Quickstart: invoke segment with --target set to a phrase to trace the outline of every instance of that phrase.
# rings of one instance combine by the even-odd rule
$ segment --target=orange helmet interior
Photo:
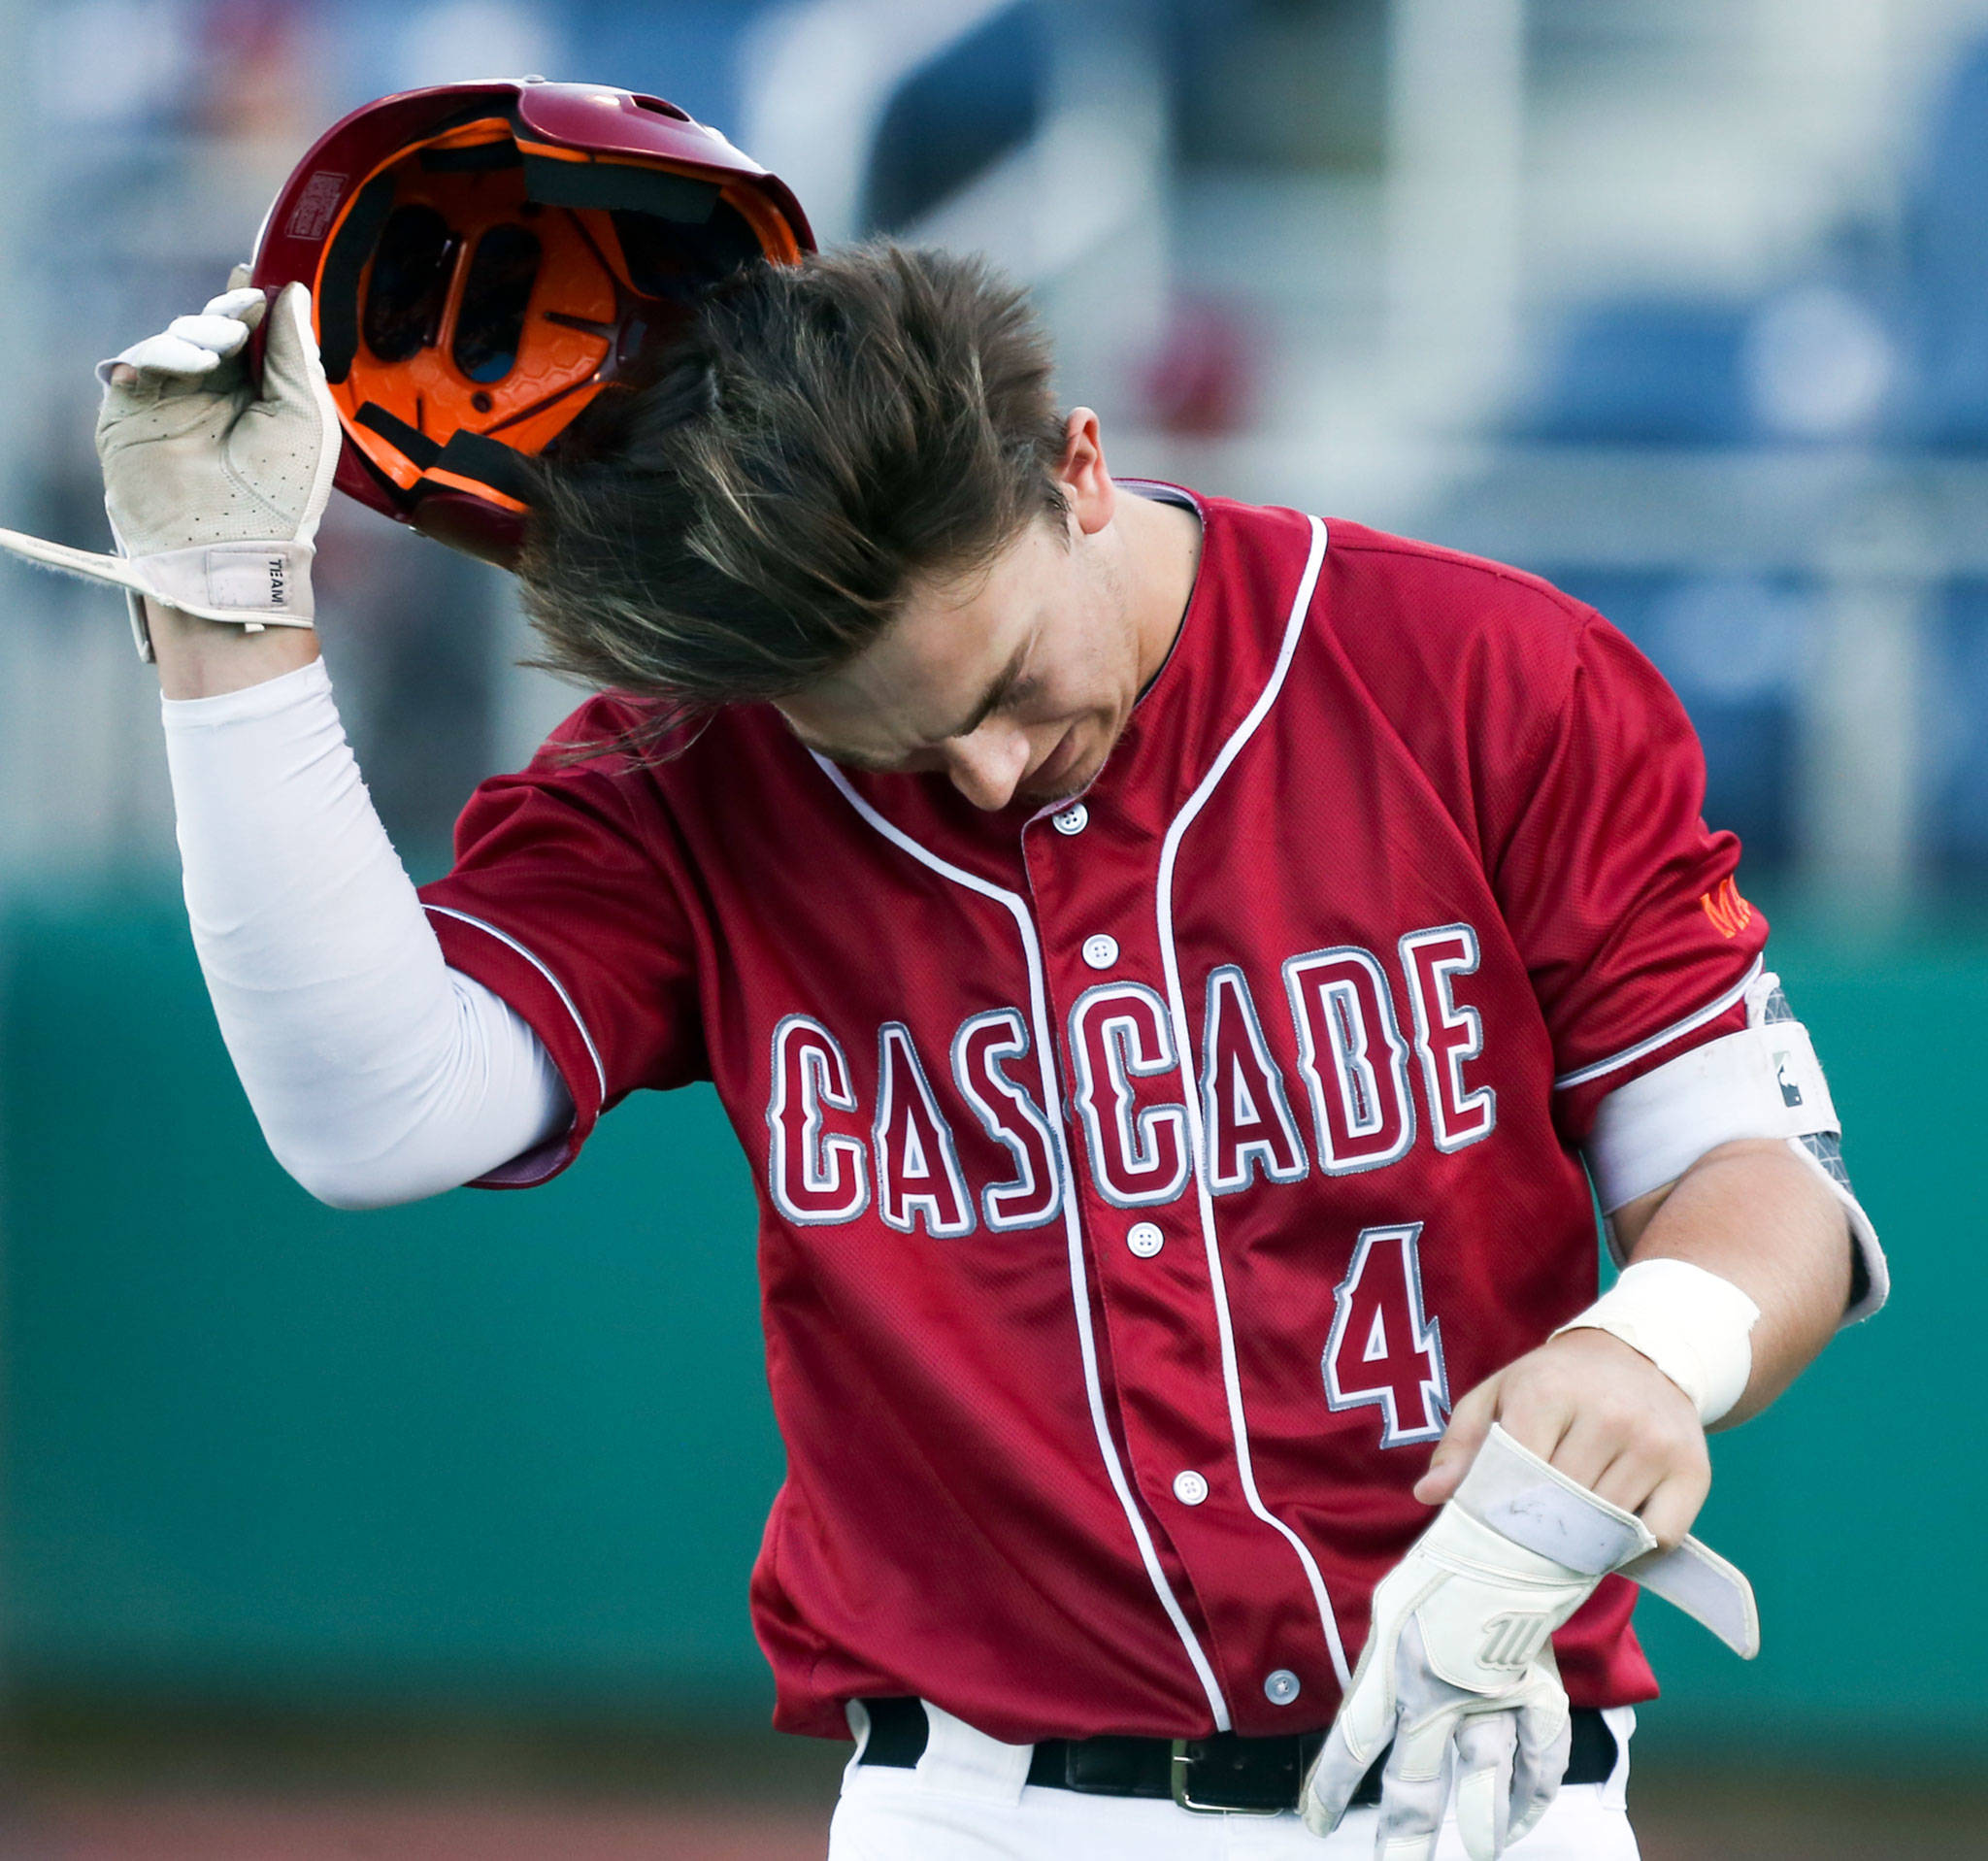
[[[398,150],[350,192],[325,242],[314,296],[328,382],[349,436],[375,468],[404,493],[426,487],[459,489],[516,512],[525,509],[517,455],[542,452],[644,349],[686,320],[696,294],[741,263],[761,256],[793,264],[801,256],[791,225],[755,187],[657,159],[602,160],[537,139],[512,116],[480,116]]]

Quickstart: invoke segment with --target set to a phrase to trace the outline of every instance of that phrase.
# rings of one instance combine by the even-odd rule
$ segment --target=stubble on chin
[[[1095,779],[1089,775],[1080,779],[1058,784],[1054,789],[1044,792],[1024,791],[1019,798],[1032,811],[1039,812],[1044,809],[1059,808],[1074,800],[1087,789]]]
[[[1017,790],[1017,798],[1034,811],[1062,806],[1079,795],[1093,783],[1102,766],[1101,762],[1096,768],[1085,769],[1081,766],[1060,781],[1045,787],[1038,788],[1024,784]]]
[[[1114,731],[1104,754],[1086,766],[1081,763],[1066,777],[1048,787],[1039,790],[1024,786],[1020,791],[1020,799],[1036,810],[1059,807],[1078,797],[1097,781],[1115,746],[1121,731]]]

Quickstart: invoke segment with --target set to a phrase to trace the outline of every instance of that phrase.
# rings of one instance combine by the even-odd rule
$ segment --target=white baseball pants
[[[1295,1813],[1273,1816],[1196,1814],[1168,1802],[1093,1796],[1024,1784],[1031,1747],[1005,1745],[928,1705],[932,1735],[915,1771],[850,1762],[831,1828],[829,1861],[1373,1861],[1377,1811],[1352,1810],[1333,1836],[1322,1841],[1309,1833]],[[1510,1853],[1513,1861],[1637,1861],[1638,1847],[1626,1814],[1629,1740],[1636,1714],[1625,1707],[1607,1713],[1620,1755],[1607,1783],[1565,1786],[1541,1821]],[[1452,1822],[1438,1843],[1437,1861],[1467,1861]]]

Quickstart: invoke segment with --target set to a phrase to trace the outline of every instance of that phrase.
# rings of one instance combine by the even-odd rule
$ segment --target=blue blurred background
[[[1668,1686],[1640,1737],[1639,1811],[1651,1856],[1981,1853],[1988,1620],[1976,1536],[1988,1519],[1977,1361],[1988,1277],[1970,1241],[1985,1105],[1972,1019],[1988,989],[1988,0],[0,0],[0,521],[102,548],[90,365],[215,290],[307,143],[354,103],[414,83],[531,71],[657,91],[717,126],[796,186],[825,242],[875,232],[989,251],[1033,284],[1058,338],[1065,398],[1098,407],[1114,469],[1407,530],[1541,570],[1615,618],[1677,686],[1706,744],[1712,819],[1746,839],[1745,886],[1776,922],[1773,953],[1831,1069],[1855,1174],[1899,1273],[1893,1309],[1839,1344],[1776,1412],[1721,1443],[1706,1533],[1756,1579],[1768,1650],[1748,1669],[1654,1606],[1640,1618]],[[746,1619],[745,1579],[782,1462],[761,1387],[746,1174],[707,1094],[629,1105],[609,1120],[581,1169],[544,1191],[348,1216],[315,1206],[265,1156],[212,1024],[181,914],[153,683],[103,593],[0,566],[0,1334],[5,1702],[23,1853],[348,1854],[364,1800],[514,1805],[512,1821],[373,1828],[374,1853],[815,1855],[839,1753],[761,1735],[771,1692]],[[504,580],[340,504],[320,540],[326,649],[375,798],[417,875],[440,867],[456,806],[480,774],[516,765],[574,696],[515,664],[529,645]],[[517,1821],[542,1799],[570,1806],[557,1827]],[[333,1800],[316,1823],[267,1807]]]

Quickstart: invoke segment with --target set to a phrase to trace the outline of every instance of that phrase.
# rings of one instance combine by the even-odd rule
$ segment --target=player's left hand
[[[1606,1331],[1583,1329],[1561,1334],[1480,1383],[1456,1404],[1451,1420],[1413,1494],[1426,1505],[1441,1505],[1453,1496],[1496,1420],[1511,1437],[1581,1487],[1640,1517],[1666,1549],[1683,1541],[1710,1489],[1710,1468],[1705,1431],[1690,1397],[1647,1358]]]
[[[1441,1826],[1455,1764],[1458,1828],[1472,1861],[1492,1861],[1533,1826],[1554,1799],[1566,1765],[1571,1722],[1548,1638],[1592,1592],[1598,1580],[1518,1545],[1451,1504],[1494,1427],[1560,1474],[1563,1483],[1641,1523],[1666,1549],[1683,1540],[1709,1488],[1709,1463],[1702,1425],[1691,1399],[1650,1361],[1607,1333],[1585,1329],[1560,1335],[1479,1384],[1460,1401],[1414,1494],[1445,1511],[1375,1592],[1369,1640],[1348,1693],[1304,1792],[1304,1815],[1313,1833],[1330,1834],[1374,1757],[1391,1741],[1375,1851],[1382,1861],[1428,1861]],[[1498,1657],[1524,1622],[1539,1639],[1515,1667]]]
[[[1526,1548],[1452,1504],[1375,1590],[1369,1637],[1344,1701],[1304,1786],[1300,1807],[1308,1829],[1320,1836],[1333,1834],[1371,1765],[1387,1749],[1375,1851],[1377,1861],[1433,1861],[1455,1776],[1458,1830],[1472,1861],[1493,1861],[1532,1827],[1553,1800],[1571,1750],[1571,1718],[1549,1637],[1592,1592],[1599,1579]]]
[[[1367,1771],[1387,1747],[1375,1848],[1378,1861],[1433,1861],[1455,1776],[1455,1817],[1471,1861],[1494,1861],[1532,1828],[1554,1800],[1567,1767],[1573,1727],[1550,1639],[1612,1570],[1643,1572],[1664,1555],[1645,1522],[1572,1479],[1492,1423],[1473,1463],[1430,1528],[1375,1588],[1369,1635],[1342,1708],[1303,1786],[1301,1808],[1308,1829],[1322,1836],[1335,1831]],[[1758,1646],[1748,1593],[1737,1645]],[[1724,1566],[1698,1547],[1695,1574]]]

